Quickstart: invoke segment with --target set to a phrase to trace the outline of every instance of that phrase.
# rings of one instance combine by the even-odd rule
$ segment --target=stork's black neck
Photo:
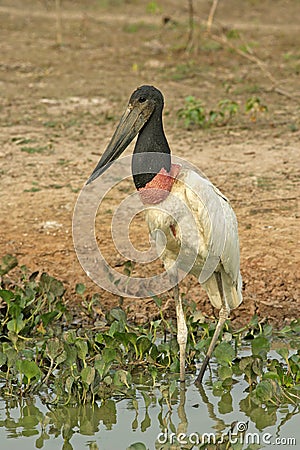
[[[137,189],[144,187],[149,182],[164,168],[169,172],[171,167],[171,160],[170,149],[163,129],[162,114],[163,105],[156,108],[146,124],[144,126],[139,133],[133,154],[132,165],[132,173],[134,182]]]

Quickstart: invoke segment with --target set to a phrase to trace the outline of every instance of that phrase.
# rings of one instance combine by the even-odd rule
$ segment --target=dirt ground
[[[196,164],[231,201],[238,218],[241,250],[241,268],[244,284],[244,303],[231,314],[237,324],[245,323],[255,313],[278,326],[299,316],[299,213],[297,197],[299,193],[300,107],[300,36],[299,29],[300,3],[296,0],[276,1],[236,0],[220,1],[213,26],[214,33],[225,32],[231,44],[243,52],[246,48],[264,62],[263,70],[253,61],[205,36],[205,25],[211,3],[203,0],[194,2],[196,26],[192,48],[188,52],[184,50],[188,37],[188,2],[171,0],[152,2],[147,0],[83,1],[62,0],[62,44],[57,46],[55,2],[48,0],[0,0],[0,39],[1,43],[0,82],[1,96],[0,163],[1,208],[0,255],[13,254],[32,271],[45,271],[63,281],[67,289],[66,298],[70,305],[80,307],[81,300],[74,292],[76,283],[85,283],[89,294],[99,292],[99,304],[94,308],[96,312],[119,304],[119,298],[97,287],[86,275],[78,262],[72,240],[72,215],[78,194],[109,140],[133,90],[141,84],[154,84],[164,93],[166,105],[164,115],[165,130],[173,153]],[[239,113],[227,126],[187,130],[177,118],[176,111],[184,106],[184,99],[190,95],[202,100],[208,111],[214,109],[220,100],[228,98],[239,103]],[[196,280],[189,277],[181,283],[181,291],[199,304],[198,308],[209,316],[216,314]],[[141,321],[157,314],[158,310],[151,299],[123,299],[131,317]],[[246,115],[245,104],[254,95],[269,109]],[[134,229],[134,239],[137,244],[146,238],[146,225],[139,218]],[[106,249],[117,266],[123,270],[125,261],[114,252],[113,244],[106,243]],[[101,220],[103,237],[110,233],[109,215]],[[279,92],[275,91],[265,68],[278,82]],[[130,184],[116,191],[114,201],[120,199]],[[173,302],[167,300],[167,313],[174,314]],[[291,95],[282,95],[282,90]]]

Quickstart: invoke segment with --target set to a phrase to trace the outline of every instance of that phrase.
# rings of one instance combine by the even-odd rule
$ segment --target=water
[[[161,407],[157,399],[162,398],[162,391],[158,387],[151,391],[143,386],[138,386],[137,404],[127,399],[109,399],[103,403],[99,402],[94,405],[83,405],[79,407],[66,406],[56,407],[47,407],[37,396],[30,400],[0,400],[0,436],[1,448],[8,450],[42,448],[46,450],[63,449],[125,450],[135,442],[143,442],[147,449],[199,448],[201,442],[209,442],[214,445],[214,439],[223,437],[236,445],[244,439],[244,443],[235,448],[247,448],[250,443],[261,444],[248,448],[288,449],[295,450],[300,447],[300,429],[296,406],[285,404],[278,408],[251,404],[246,391],[248,384],[242,380],[233,385],[232,389],[221,396],[215,394],[207,382],[200,390],[193,385],[193,378],[188,378],[185,389],[179,389],[171,408],[164,401]],[[153,397],[147,409],[142,394],[143,391]],[[245,430],[243,439],[238,432]],[[229,439],[228,433],[232,425],[232,432]]]

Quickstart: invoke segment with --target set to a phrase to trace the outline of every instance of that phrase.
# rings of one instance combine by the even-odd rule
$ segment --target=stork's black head
[[[164,99],[162,93],[156,88],[152,86],[148,85],[143,85],[135,90],[131,96],[129,102],[129,106],[136,107],[138,104],[146,108],[148,107],[153,109],[151,110],[158,109],[162,110],[164,103]]]
[[[169,172],[171,164],[170,149],[163,130],[162,116],[162,112],[164,104],[164,100],[163,96],[159,90],[152,86],[142,86],[133,93],[129,102],[133,104],[135,102],[144,103],[153,106],[153,111],[151,116],[140,131],[138,137],[134,151],[132,162],[132,173],[135,185],[138,189],[143,187],[155,177],[158,172],[163,168]]]
[[[104,172],[122,153],[137,134],[139,133],[139,137],[135,149],[134,154],[138,154],[150,152],[164,152],[169,154],[170,152],[162,127],[162,111],[164,103],[163,96],[159,90],[152,86],[144,85],[135,90],[131,96],[126,110],[122,117],[118,126],[111,140],[97,165],[87,183],[88,184],[94,180]],[[136,158],[133,164],[133,173],[135,184],[140,187],[147,182],[146,178],[138,180],[136,177],[137,171],[147,172],[149,163],[149,158],[143,158],[142,164],[140,158]],[[163,162],[158,159],[154,165],[150,165],[149,169],[150,179],[163,167],[168,171],[170,168],[170,162]]]

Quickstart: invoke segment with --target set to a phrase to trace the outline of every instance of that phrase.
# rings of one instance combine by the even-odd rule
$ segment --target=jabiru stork
[[[239,243],[236,216],[227,198],[206,178],[201,174],[176,164],[172,164],[170,148],[164,132],[162,117],[164,102],[163,94],[156,87],[145,85],[135,90],[131,96],[126,110],[122,117],[111,140],[87,182],[89,184],[103,173],[121,154],[138,133],[132,159],[132,170],[133,180],[142,201],[146,206],[151,206],[145,212],[150,233],[159,239],[160,233],[156,234],[157,229],[165,234],[165,247],[160,256],[168,273],[174,280],[174,295],[177,319],[177,340],[179,345],[180,367],[180,381],[185,381],[185,357],[187,338],[187,328],[177,281],[177,257],[182,245],[187,258],[196,252],[196,256],[192,262],[190,273],[197,277],[200,283],[206,291],[213,306],[219,309],[219,319],[205,358],[195,383],[202,383],[203,375],[230,310],[236,308],[242,301],[242,281],[240,271]],[[190,211],[197,226],[199,241],[197,247],[194,238],[189,238],[189,232],[184,240],[180,231],[180,219],[184,220],[185,213],[175,221],[171,214],[166,213],[164,207],[171,197],[179,202],[184,202]]]

